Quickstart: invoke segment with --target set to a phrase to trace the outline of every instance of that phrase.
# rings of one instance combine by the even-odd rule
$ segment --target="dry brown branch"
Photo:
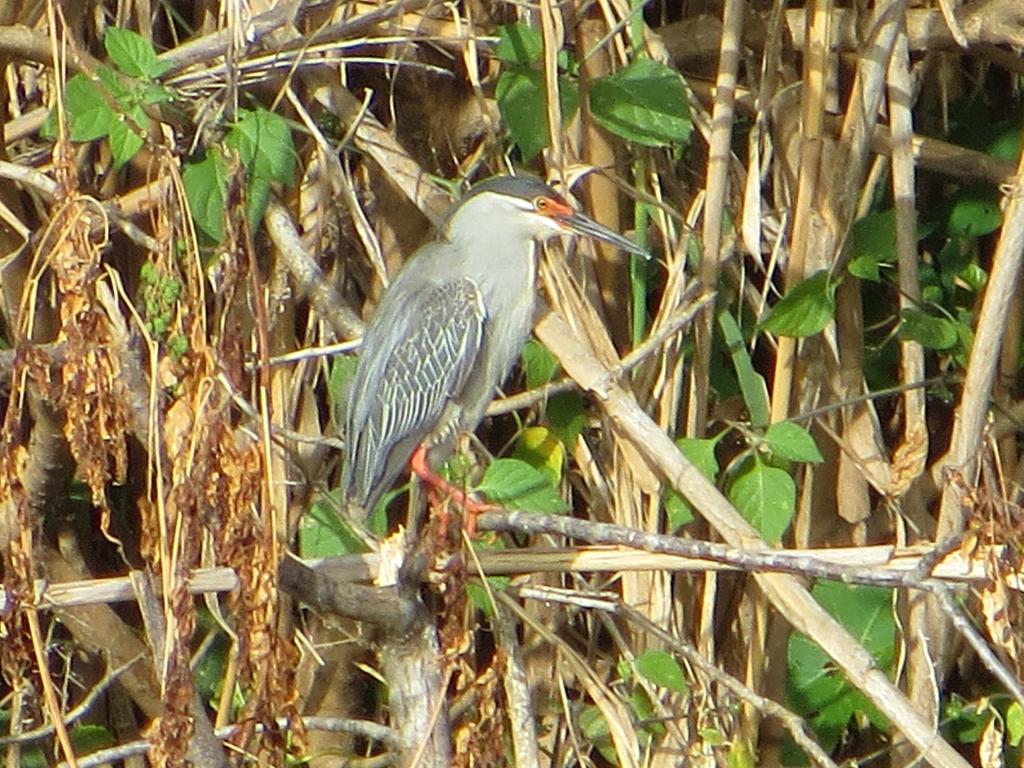
[[[718,52],[717,76],[708,151],[705,211],[703,220],[701,260],[697,278],[705,292],[715,291],[722,262],[730,255],[723,252],[722,224],[728,192],[728,180],[732,158],[730,148],[732,143],[737,75],[740,64],[740,42],[744,4],[741,0],[726,0],[723,9],[721,46]],[[692,383],[688,435],[702,435],[706,428],[712,340],[715,310],[712,304],[700,314],[695,336],[697,346],[690,373]]]
[[[164,676],[171,663],[166,655],[176,650],[165,646],[166,628],[161,604],[157,599],[150,580],[143,573],[133,572],[129,577],[138,606],[142,615],[154,667]],[[195,764],[207,765],[213,768],[224,768],[228,765],[227,756],[219,739],[215,736],[203,702],[198,693],[193,688],[189,710],[193,731],[188,737],[188,743],[175,745]],[[165,677],[162,685],[168,685]]]
[[[338,581],[330,576],[307,567],[291,556],[282,561],[280,569],[281,587],[298,599],[312,607],[341,617],[370,622],[387,632],[403,635],[411,630],[416,620],[417,607],[414,602],[392,593],[394,588],[370,588]]]
[[[963,36],[960,41],[937,9],[911,8],[904,13],[910,51],[932,51],[969,46],[986,54],[990,45],[1010,44],[1020,46],[1024,38],[1024,31],[1019,16],[1019,7],[1011,0],[980,0],[959,6],[955,15]],[[722,24],[716,16],[701,15],[662,26],[658,31],[672,57],[683,68],[692,63],[710,59],[718,53]],[[831,15],[831,48],[840,51],[856,51],[862,42],[857,10],[836,7]],[[787,36],[795,49],[802,50],[808,45],[807,17],[803,9],[787,9],[784,15]],[[743,43],[757,49],[763,49],[770,38],[767,33],[768,25],[762,13],[750,10],[745,21]],[[1001,65],[1008,65],[1018,72],[1021,63],[1008,56],[998,58]]]
[[[0,52],[15,57],[44,64],[52,64],[52,42],[49,36],[22,25],[0,27]],[[67,64],[76,71],[95,71],[101,63],[86,51],[81,50],[79,46],[73,45]]]
[[[511,722],[513,750],[515,757],[515,766],[523,768],[540,768],[541,764],[538,748],[536,712],[531,700],[530,685],[523,662],[521,647],[516,634],[516,624],[507,611],[496,611],[496,632],[498,640],[506,659],[507,668],[503,677],[505,693],[509,702],[509,718]]]
[[[346,340],[362,336],[363,323],[353,310],[344,302],[313,260],[302,247],[299,235],[289,213],[277,201],[271,201],[267,213],[267,227],[273,241],[283,261],[302,292],[307,293],[319,315],[329,322],[341,338]]]
[[[922,576],[921,565],[935,549],[929,544],[897,549],[889,545],[811,550],[764,550],[736,549],[723,544],[612,528],[602,537],[600,524],[539,516],[509,522],[508,517],[481,518],[480,527],[527,532],[540,530],[568,535],[577,529],[581,539],[604,542],[605,546],[541,547],[500,551],[477,551],[474,556],[484,576],[550,573],[611,573],[641,570],[688,571],[772,571],[842,579],[857,583],[927,589],[926,577],[953,585],[969,585],[990,579],[986,564],[1006,556],[1004,550],[981,548],[968,560],[959,549],[947,554],[937,563],[932,563]],[[36,583],[36,594],[40,608],[53,609],[131,601],[135,599],[128,576]],[[379,556],[367,554],[303,561],[305,566],[342,583],[375,581]],[[231,568],[199,568],[190,575],[187,586],[193,594],[228,593],[238,588],[239,580]],[[1019,575],[1009,574],[1003,577],[1012,590],[1024,591]],[[7,606],[7,594],[0,589],[0,610]],[[359,609],[346,609],[340,614],[363,616]],[[282,578],[283,583],[292,584],[291,576]]]
[[[395,742],[389,730],[371,722],[331,718],[305,717],[300,720],[302,728],[309,731],[323,731],[331,733],[352,733],[390,746]],[[81,768],[94,768],[107,765],[116,760],[125,760],[137,755],[146,755],[152,746],[149,740],[140,740],[111,748],[98,750],[92,753],[86,758],[78,760],[77,765]],[[244,727],[236,724],[218,728],[216,734],[219,739],[227,740]],[[387,766],[393,764],[392,756],[384,755],[386,759],[373,763],[378,766]],[[293,724],[287,720],[282,719],[276,725],[283,730],[290,728]],[[57,768],[67,768],[67,764],[61,763]]]

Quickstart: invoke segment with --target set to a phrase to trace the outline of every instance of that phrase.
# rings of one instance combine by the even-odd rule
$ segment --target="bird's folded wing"
[[[464,278],[432,284],[404,296],[401,309],[392,314],[391,330],[386,338],[376,339],[369,332],[363,354],[374,357],[361,366],[352,390],[353,398],[347,421],[345,485],[356,502],[365,502],[390,485],[409,459],[408,455],[394,455],[399,444],[407,454],[436,427],[448,403],[460,393],[478,357],[482,344],[486,315],[476,283]]]

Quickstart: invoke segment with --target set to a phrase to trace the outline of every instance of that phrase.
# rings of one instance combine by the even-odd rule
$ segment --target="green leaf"
[[[493,52],[497,59],[507,65],[530,68],[541,63],[543,56],[543,40],[539,31],[527,24],[515,23],[498,27],[499,38]],[[560,71],[577,75],[577,69],[568,50],[563,48],[556,53],[556,64]]]
[[[900,339],[916,341],[926,348],[937,350],[944,350],[949,349],[956,345],[959,340],[959,336],[956,323],[946,318],[933,316],[916,309],[906,309],[901,312],[901,324],[899,328]]]
[[[686,458],[698,468],[705,477],[714,482],[720,469],[715,451],[719,438],[692,438],[684,437],[676,441],[676,445]],[[672,488],[667,486],[664,496],[668,533],[673,534],[681,527],[695,519],[692,507],[686,499]]]
[[[988,279],[988,275],[985,269],[979,264],[973,262],[966,265],[959,274],[960,279],[966,283],[970,290],[976,293],[980,293],[983,289]]]
[[[666,730],[664,724],[659,720],[658,715],[651,700],[643,688],[636,688],[630,692],[626,700],[633,717],[641,726],[637,736],[640,736],[639,742],[643,747],[651,741],[650,736],[663,736]]]
[[[554,433],[545,426],[533,426],[523,429],[517,441],[513,456],[546,474],[553,487],[557,486],[561,479],[566,455],[566,448]]]
[[[39,130],[40,137],[47,140],[55,140],[57,137],[58,126],[57,128],[57,116],[55,110],[50,110],[50,111]]]
[[[134,83],[129,84],[125,82],[124,78],[111,68],[106,66],[99,66],[96,71],[96,77],[122,111],[136,102],[137,90]]]
[[[1005,722],[1007,738],[1008,743],[1013,747],[1018,747],[1024,737],[1024,708],[1016,701],[1010,703],[1005,716]]]
[[[1020,155],[1022,134],[1018,119],[1014,118],[1000,123],[996,123],[992,127],[994,135],[985,149],[986,153],[995,158],[1007,162],[1016,162]]]
[[[896,217],[894,208],[872,213],[856,221],[853,226],[851,235],[852,249],[852,258],[847,270],[856,277],[876,281],[880,279],[879,267],[892,265],[897,260],[896,245]],[[915,240],[919,241],[933,233],[937,228],[934,223],[918,222]]]
[[[754,526],[769,544],[777,544],[790,525],[795,512],[796,490],[794,481],[786,471],[766,465],[756,459],[730,486],[728,496],[746,520]]]
[[[659,147],[673,144],[685,145],[693,128],[682,79],[676,71],[650,58],[638,58],[624,69],[593,81],[590,86],[589,95],[591,114],[600,125],[621,138],[646,146]]]
[[[70,731],[69,735],[76,752],[80,754],[86,754],[115,745],[115,740],[112,734],[104,726],[92,724],[76,724]]]
[[[895,660],[896,647],[895,643],[897,626],[894,611],[892,590],[887,588],[845,584],[833,581],[820,581],[811,589],[815,599],[855,637],[871,654],[880,668],[888,669]]]
[[[698,468],[705,477],[714,482],[720,469],[716,453],[716,448],[719,441],[719,437],[709,438],[695,438],[685,437],[677,440],[676,444],[685,457]]]
[[[522,23],[516,23],[500,26],[498,30],[499,39],[494,49],[494,57],[507,64],[515,64],[526,66],[539,63],[543,54],[543,41],[539,32],[530,25]]]
[[[766,384],[763,377],[755,370],[738,324],[730,313],[723,309],[718,315],[718,325],[732,361],[748,412],[753,426],[758,427],[766,426],[770,419],[770,409]]]
[[[507,68],[500,77],[496,89],[496,100],[510,139],[519,148],[524,160],[531,159],[550,143],[546,107],[546,97],[543,73],[514,65]],[[577,86],[567,78],[561,77],[559,81],[559,93],[563,122],[570,121],[578,109],[579,95]]]
[[[543,81],[540,73],[522,69],[515,69],[502,72],[496,87],[496,100],[510,139],[520,150],[524,159],[531,159],[550,143],[547,122]]]
[[[710,727],[698,728],[698,734],[704,742],[711,746],[722,746],[726,744],[727,740],[724,734],[716,728]]]
[[[880,263],[872,258],[864,256],[854,256],[847,265],[847,271],[853,276],[860,279],[872,282],[880,282],[881,278]]]
[[[968,702],[953,693],[954,703],[948,704],[946,708],[944,728],[954,733],[958,742],[965,744],[977,744],[981,737],[984,730],[988,725],[992,717],[990,707],[983,703]]]
[[[119,121],[111,129],[109,138],[115,169],[119,169],[129,162],[142,147],[144,143],[143,138],[123,121]]]
[[[593,705],[588,705],[580,712],[579,721],[581,731],[584,736],[593,743],[604,741],[610,741],[610,733],[607,724],[603,715],[597,707]]]
[[[183,183],[193,219],[198,229],[213,241],[220,242],[224,235],[225,197],[226,181],[225,164],[212,150],[202,161],[188,164],[182,174]]]
[[[170,67],[169,63],[160,61],[151,44],[145,38],[131,30],[113,27],[108,30],[104,40],[104,45],[112,61],[124,73],[137,79],[152,79],[164,73]]]
[[[49,768],[53,765],[52,755],[48,757],[46,753],[38,747],[26,745],[20,748],[20,753],[17,764],[19,768]]]
[[[495,606],[494,593],[501,592],[507,589],[512,580],[508,577],[487,577],[485,581],[478,579],[470,579],[466,584],[466,595],[475,608],[489,618],[495,618]],[[477,539],[472,544],[473,549],[477,552],[487,551],[492,552],[504,551],[507,547],[502,539]]]
[[[880,280],[879,265],[890,265],[896,260],[895,223],[895,210],[888,210],[881,212],[870,214],[858,220],[853,224],[851,233],[852,245],[852,256],[847,270],[856,277],[876,281]]]
[[[354,375],[358,364],[358,357],[354,355],[337,355],[332,359],[327,387],[328,403],[335,425],[340,428],[344,423],[349,393],[348,389],[349,383]]]
[[[782,336],[805,337],[813,335],[825,328],[835,314],[835,293],[838,282],[832,279],[827,270],[822,270],[799,284],[787,292],[771,310],[762,324],[762,330]]]
[[[611,740],[610,731],[606,719],[598,707],[594,705],[587,705],[579,714],[579,728],[585,739],[595,746],[603,758],[613,765],[618,765],[617,755]]]
[[[151,84],[145,84],[139,89],[138,96],[139,100],[142,104],[155,105],[168,102],[173,100],[174,96],[173,92],[169,89],[161,85]]]
[[[552,381],[559,367],[558,361],[546,347],[538,341],[531,339],[525,345],[522,355],[527,389],[534,389]]]
[[[119,121],[116,113],[108,103],[108,98],[98,86],[84,75],[79,74],[70,79],[65,88],[65,106],[68,118],[70,140],[76,141],[90,141],[106,137]]]
[[[956,279],[958,274],[971,259],[966,242],[961,238],[948,238],[936,254],[936,261],[920,263],[918,267],[919,278],[922,294],[922,304],[942,304],[946,295],[954,296],[957,290]]]
[[[271,182],[289,184],[293,181],[296,155],[288,123],[281,116],[261,108],[253,111],[239,110],[239,119],[231,128],[225,138],[225,145],[236,151],[247,174],[247,196],[249,225],[255,230],[261,221],[266,208]]]
[[[846,681],[845,677],[820,647],[804,635],[794,633],[790,638],[787,653],[787,700],[797,713],[809,719],[824,748],[828,750],[835,746],[855,715],[862,714],[881,730],[888,729],[888,724],[871,702]],[[847,585],[834,582],[822,582],[814,586],[813,594],[826,610],[832,615],[871,652],[880,669],[891,669],[895,656],[896,629],[891,590]]]
[[[268,182],[276,181],[285,184],[293,181],[296,155],[289,126],[286,120],[275,113],[261,108],[253,111],[239,110],[239,120],[232,126],[225,139],[225,144],[238,152],[243,165],[252,177],[259,178]]]
[[[956,192],[947,222],[947,231],[951,236],[978,237],[992,233],[1002,225],[1002,212],[1000,208],[1000,193],[992,186],[985,184],[972,184]]]
[[[727,768],[756,768],[757,764],[750,748],[746,740],[739,740],[730,744],[726,762]]]
[[[688,693],[689,687],[684,677],[681,667],[671,654],[657,649],[643,653],[635,659],[635,665],[638,673],[651,682],[660,687],[679,693]]]
[[[213,641],[205,645],[204,651],[197,659],[193,659],[192,674],[195,687],[204,702],[216,702],[226,676],[229,654],[229,645],[224,634],[207,610],[201,610],[198,615],[199,623],[204,635],[214,632]]]
[[[692,522],[695,518],[694,510],[688,501],[673,488],[666,488],[663,501],[666,514],[667,533],[672,536],[682,527]]]
[[[339,512],[343,507],[343,500],[339,491],[335,490],[313,502],[309,509],[301,518],[299,529],[299,550],[302,557],[312,558],[329,557],[366,552],[366,547],[362,541],[340,517]]]
[[[567,450],[572,451],[578,437],[586,425],[587,417],[587,406],[586,401],[578,392],[566,392],[553,395],[549,398],[545,412],[549,424],[552,430],[564,444]]]
[[[145,113],[135,101],[131,91],[120,82],[118,76],[109,67],[99,67],[96,72],[99,83],[89,79],[83,75],[77,75],[69,80],[65,89],[65,106],[67,111],[70,137],[73,141],[91,141],[105,137],[109,137],[115,168],[120,168],[130,160],[144,144],[144,136],[149,120]],[[119,110],[110,105],[115,102]]]
[[[792,422],[781,422],[770,425],[764,436],[764,440],[768,445],[774,456],[789,461],[812,463],[819,463],[824,460],[813,438],[804,428]]]
[[[622,681],[627,682],[633,679],[633,669],[628,660],[624,657],[620,657],[616,663],[616,673]]]
[[[973,310],[967,307],[958,308],[957,319],[953,324],[958,336],[959,344],[953,349],[953,357],[961,367],[966,368],[968,362],[967,358],[972,350],[975,338],[972,325],[974,321]]]
[[[111,129],[108,137],[111,147],[115,168],[119,169],[132,159],[144,145],[145,139],[141,132],[148,123],[148,117],[140,107],[136,106],[129,110],[128,114],[117,121]]]
[[[467,582],[465,586],[467,596],[475,609],[479,611],[489,618],[494,618],[494,603],[483,584],[475,578]],[[503,591],[511,581],[510,577],[496,576],[486,578],[491,592]]]
[[[503,576],[486,577],[486,581],[476,578],[469,579],[465,584],[466,594],[475,609],[482,612],[489,620],[495,617],[494,593],[503,592],[509,585],[512,578]],[[507,548],[504,541],[499,538],[491,539],[484,538],[475,540],[470,544],[475,552],[489,551],[502,551]]]
[[[558,494],[547,475],[524,462],[516,459],[497,459],[489,466],[476,490],[495,502],[504,506],[528,512],[551,514],[558,514],[568,511],[568,505]]]
[[[980,93],[979,98],[963,100],[954,104],[951,114],[953,131],[947,140],[959,145],[974,149],[1006,162],[1016,162],[1020,155],[1021,139],[1021,127],[1018,113],[1008,119],[998,119],[993,113],[992,105],[984,102]],[[1019,113],[1019,109],[1014,109],[1010,112]]]

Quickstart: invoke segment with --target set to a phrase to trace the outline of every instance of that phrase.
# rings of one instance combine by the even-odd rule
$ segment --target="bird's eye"
[[[540,213],[547,213],[550,209],[550,201],[546,197],[537,197],[534,201],[535,209]]]

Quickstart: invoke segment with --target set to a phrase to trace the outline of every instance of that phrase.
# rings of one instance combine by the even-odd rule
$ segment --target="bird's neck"
[[[449,236],[449,241],[458,248],[467,266],[473,274],[484,275],[493,275],[500,280],[504,276],[510,276],[513,271],[521,274],[524,270],[524,266],[528,266],[531,274],[535,271],[539,245],[531,235],[503,231],[490,237],[472,237],[461,241],[456,237]]]

